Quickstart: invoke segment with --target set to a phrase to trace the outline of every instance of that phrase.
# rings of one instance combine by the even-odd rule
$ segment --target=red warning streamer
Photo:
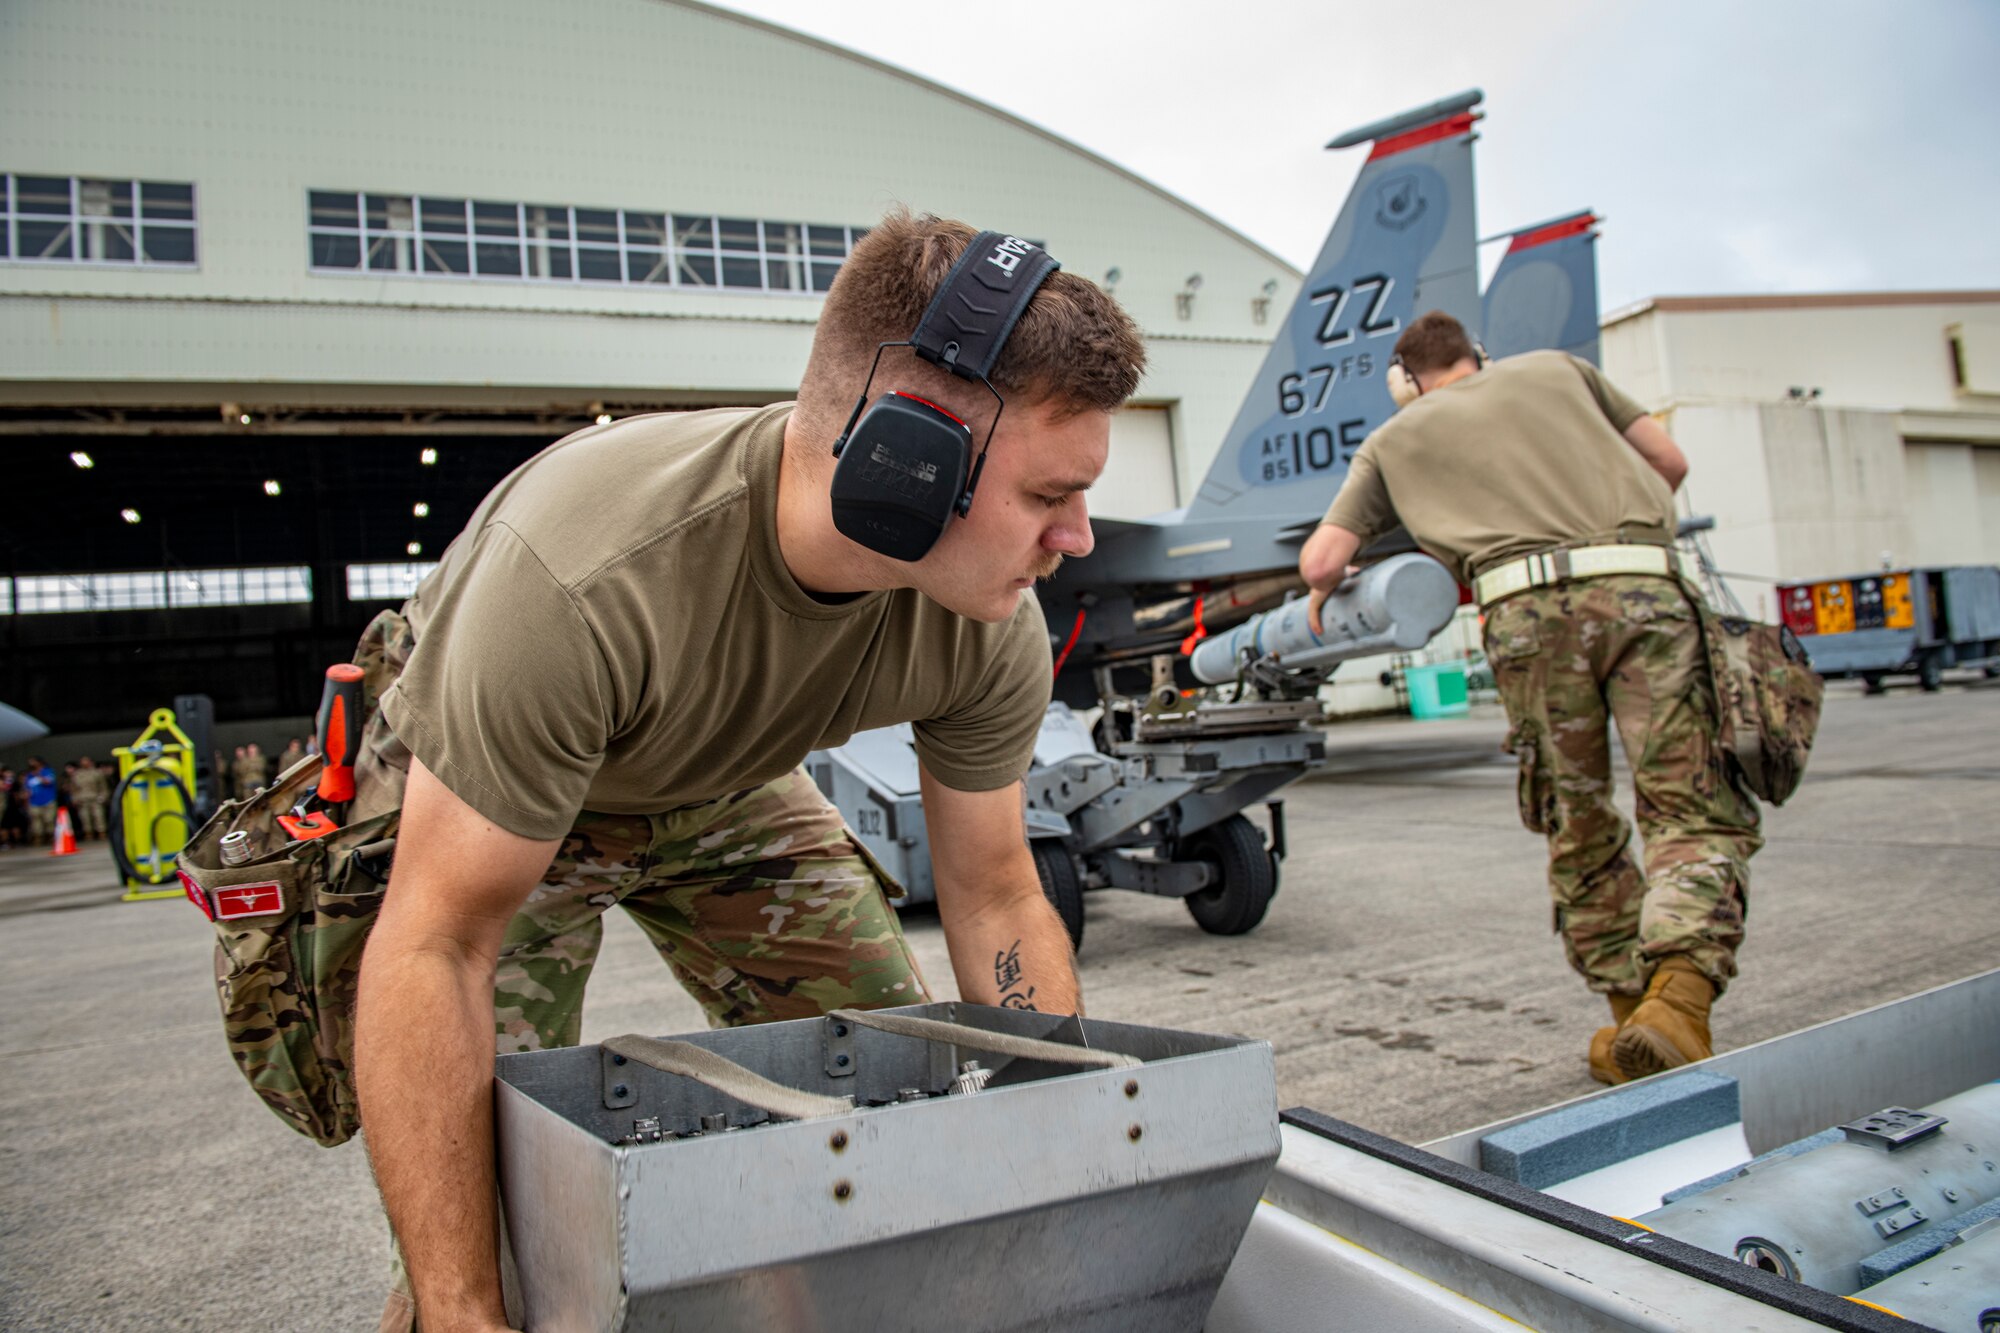
[[[1085,621],[1086,611],[1080,607],[1068,638],[1054,662],[1052,675],[1059,675],[1071,651],[1078,640]]]
[[[1199,642],[1209,636],[1203,621],[1204,609],[1204,597],[1198,593],[1195,598],[1193,615],[1194,629],[1181,643],[1180,650],[1182,656],[1190,656]]]

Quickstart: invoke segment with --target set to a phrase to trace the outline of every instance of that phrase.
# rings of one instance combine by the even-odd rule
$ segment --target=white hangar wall
[[[507,406],[590,400],[705,403],[773,400],[796,386],[820,302],[810,294],[653,282],[599,282],[313,268],[307,247],[312,192],[521,205],[522,246],[547,237],[528,206],[624,211],[628,255],[648,213],[835,227],[865,227],[898,202],[1044,240],[1070,271],[1100,280],[1117,268],[1116,294],[1148,335],[1153,363],[1130,418],[1120,422],[1099,508],[1114,515],[1153,512],[1192,492],[1251,380],[1271,333],[1252,313],[1267,281],[1279,284],[1270,308],[1287,309],[1301,275],[1274,255],[1150,184],[1036,127],[901,71],[778,28],[683,0],[438,0],[310,6],[251,0],[185,0],[172,6],[15,0],[0,12],[0,171],[18,176],[193,184],[198,259],[178,266],[41,262],[16,247],[0,265],[0,405],[263,403]],[[810,241],[766,225],[770,280],[812,285]],[[1173,300],[1193,272],[1204,284],[1184,319]],[[585,215],[563,213],[579,240]]]
[[[1662,297],[1610,315],[1603,324],[1606,373],[1662,417],[1689,457],[1691,469],[1681,508],[1717,518],[1710,543],[1721,568],[1749,575],[1737,587],[1749,606],[1775,618],[1771,582],[1810,580],[1892,566],[2000,562],[2000,291],[1732,297]]]

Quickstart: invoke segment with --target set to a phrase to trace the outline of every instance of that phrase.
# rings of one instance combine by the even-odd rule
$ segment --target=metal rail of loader
[[[1327,759],[1318,690],[1342,660],[1423,646],[1448,622],[1457,605],[1457,584],[1443,567],[1426,556],[1403,553],[1356,575],[1325,603],[1322,632],[1311,631],[1302,599],[1249,619],[1202,644],[1192,656],[1192,670],[1209,688],[1186,696],[1173,685],[1172,657],[1156,659],[1153,685],[1141,699],[1114,694],[1108,670],[1100,672],[1101,715],[1093,728],[1061,701],[1048,706],[1026,783],[1027,832],[1045,892],[1079,946],[1084,930],[1084,891],[1120,889],[1182,899],[1199,927],[1215,934],[1243,934],[1260,924],[1277,890],[1286,847],[1280,791]],[[907,725],[859,734],[845,745],[809,756],[807,769],[867,849],[918,904],[935,898],[912,731]],[[1268,809],[1269,837],[1242,812],[1260,803]]]

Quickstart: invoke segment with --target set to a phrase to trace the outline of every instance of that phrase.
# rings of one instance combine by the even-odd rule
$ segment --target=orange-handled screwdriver
[[[320,800],[330,806],[341,806],[352,800],[355,794],[354,763],[360,747],[363,718],[362,669],[356,665],[344,663],[328,667],[323,694],[316,721],[323,765],[317,789]]]

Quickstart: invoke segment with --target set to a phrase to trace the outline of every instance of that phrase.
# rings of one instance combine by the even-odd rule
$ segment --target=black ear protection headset
[[[1041,285],[1060,265],[1040,247],[1001,232],[979,232],[953,267],[908,341],[880,343],[864,389],[833,451],[837,462],[830,490],[836,530],[862,545],[899,561],[916,562],[932,548],[952,516],[967,514],[1005,401],[988,378],[1009,335]],[[913,394],[896,390],[869,404],[868,391],[885,350],[909,345],[921,359],[984,386],[996,401],[996,413],[975,459],[971,428],[949,412]]]
[[[1385,373],[1385,384],[1397,408],[1401,408],[1415,401],[1424,392],[1415,374],[1411,373],[1400,354],[1394,354],[1391,358]],[[1490,359],[1480,340],[1474,336],[1472,343],[1476,369],[1484,369],[1490,363]]]

